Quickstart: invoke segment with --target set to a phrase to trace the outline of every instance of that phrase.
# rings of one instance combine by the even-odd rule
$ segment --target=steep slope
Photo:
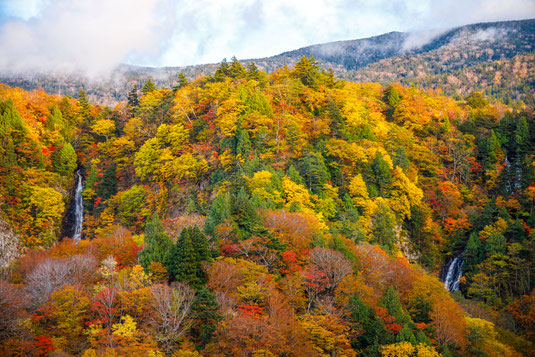
[[[442,59],[450,55],[443,50],[438,50],[427,54],[423,54],[391,58],[382,60],[356,71],[352,71],[342,74],[343,78],[358,82],[378,82],[384,84],[399,82],[406,85],[415,85],[431,89],[439,89],[452,96],[465,97],[473,91],[480,91],[488,96],[502,101],[511,105],[511,100],[522,101],[529,105],[535,105],[535,54],[532,53],[494,61],[480,63],[471,67],[467,62],[465,67],[454,70],[447,70],[448,65],[443,63]],[[445,68],[438,73],[434,68]],[[461,63],[460,55],[454,55]]]
[[[77,100],[0,86],[0,219],[14,228],[2,227],[2,239],[16,240],[27,253],[4,270],[0,284],[0,355],[45,355],[55,350],[58,355],[199,356],[252,356],[393,355],[403,350],[406,355],[512,355],[533,351],[532,336],[535,276],[535,183],[533,161],[535,137],[535,115],[488,102],[478,92],[460,102],[439,93],[401,85],[359,84],[338,80],[305,57],[292,67],[269,74],[235,63],[218,67],[215,77],[204,77],[174,90],[147,87],[113,109],[89,105],[82,90]],[[76,168],[83,172],[84,237],[78,244],[60,234],[59,227]],[[435,275],[444,261],[461,253],[464,261],[458,292],[452,297]],[[515,325],[514,333],[503,329]],[[493,322],[474,317],[487,316]]]

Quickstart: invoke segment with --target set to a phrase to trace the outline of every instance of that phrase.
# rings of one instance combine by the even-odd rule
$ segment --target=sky
[[[267,57],[312,44],[369,37],[392,31],[424,31],[450,28],[470,23],[535,18],[535,0],[264,0],[21,0],[0,0],[0,72],[62,71],[81,71],[89,75],[105,74],[121,63],[149,66],[178,66],[219,62],[224,58],[235,56],[240,59]]]

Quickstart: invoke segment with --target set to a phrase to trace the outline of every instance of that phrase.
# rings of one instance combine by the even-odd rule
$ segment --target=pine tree
[[[163,225],[157,213],[155,212],[150,220],[145,227],[145,238],[143,250],[139,254],[139,263],[148,271],[149,264],[154,261],[164,263],[167,252],[171,249],[173,244],[165,232]]]
[[[290,165],[290,166],[287,171],[286,175],[294,182],[298,184],[304,185],[304,181],[300,174],[296,169],[294,165]]]
[[[90,105],[87,98],[86,93],[83,87],[81,87],[79,91],[78,98],[78,103],[80,108],[79,112],[79,116],[84,126],[88,128],[91,120]]]
[[[298,168],[306,184],[311,191],[318,193],[322,191],[324,186],[328,181],[330,177],[324,162],[323,156],[319,153],[310,152],[306,152],[303,156],[298,163]]]
[[[238,61],[236,57],[232,57],[231,62],[231,64],[229,70],[229,76],[234,79],[242,78],[246,78],[247,74],[246,70],[245,69],[242,64]]]
[[[45,127],[50,131],[59,129],[63,129],[65,125],[63,119],[62,114],[57,105],[55,105],[52,110],[50,115],[46,123],[45,122]]]
[[[134,117],[135,115],[135,111],[139,103],[138,92],[138,88],[136,84],[128,94],[128,105],[130,113],[130,117]]]
[[[221,63],[219,67],[216,71],[214,75],[214,80],[218,82],[223,82],[230,74],[230,67],[228,63],[227,62],[226,58],[224,58]]]
[[[309,57],[303,56],[295,65],[293,74],[296,78],[300,79],[305,86],[309,86],[314,88],[318,86],[320,83],[323,72],[320,67],[318,62],[314,58],[312,55]]]
[[[174,273],[174,280],[188,283],[192,288],[198,288],[202,285],[203,281],[199,279],[197,270],[199,268],[197,259],[191,237],[191,228],[186,226],[182,231],[176,243],[176,248],[173,260],[175,267],[171,267],[172,270],[168,269],[170,273]]]
[[[210,342],[216,329],[217,323],[223,318],[219,313],[219,307],[215,298],[208,288],[203,287],[197,294],[192,306],[192,310],[195,314],[196,317],[192,327],[192,334],[197,343],[197,349],[203,349]]]
[[[412,330],[409,326],[409,324],[404,324],[400,332],[396,337],[396,342],[409,342],[412,344],[416,345],[417,341],[416,336],[415,336],[413,331]]]
[[[247,78],[251,80],[255,80],[260,81],[260,74],[256,65],[255,62],[251,61],[247,66]]]
[[[178,79],[178,84],[172,88],[175,93],[177,90],[186,86],[190,83],[189,82],[182,72],[180,73],[179,73],[177,77]]]
[[[491,256],[495,254],[506,254],[507,250],[507,245],[506,238],[501,234],[497,232],[495,232],[490,235],[487,239],[487,243],[486,250],[489,256]]]
[[[244,188],[242,187],[237,195],[233,196],[232,205],[232,213],[234,220],[238,227],[237,232],[241,238],[248,238],[258,227],[258,223],[260,220],[257,212],[257,208],[254,204],[254,202]]]
[[[412,322],[409,315],[403,308],[400,300],[398,295],[392,286],[389,286],[380,300],[381,304],[386,308],[390,315],[395,317],[396,321],[399,325],[403,325]]]
[[[212,257],[209,245],[207,238],[201,231],[197,225],[190,228],[190,234],[193,247],[195,254],[196,259],[199,264],[205,261],[211,261]]]
[[[522,116],[518,121],[515,132],[515,142],[518,147],[518,151],[522,153],[529,150],[530,139],[529,126],[527,122],[526,117]]]
[[[463,270],[470,272],[474,272],[478,264],[481,263],[484,258],[483,251],[482,241],[478,237],[476,232],[472,232],[469,237],[468,241],[463,254],[464,263],[463,266]]]
[[[378,207],[372,218],[372,242],[378,243],[388,252],[393,253],[395,246],[395,234],[396,222],[395,217],[390,208],[384,202],[379,202]]]
[[[381,320],[377,318],[374,310],[363,302],[357,294],[354,294],[350,300],[350,320],[352,323],[352,329],[360,332],[352,339],[351,344],[353,348],[366,351],[365,355],[377,355],[372,352],[376,350],[379,343],[385,344],[394,342],[390,335],[386,331],[384,325]]]
[[[482,108],[488,105],[487,101],[484,97],[481,92],[471,92],[470,95],[465,98],[468,105],[472,107],[473,108]]]
[[[383,158],[382,153],[378,151],[376,155],[372,165],[372,169],[374,174],[374,182],[378,189],[380,197],[387,197],[390,188],[392,183],[392,178],[390,166],[388,164]]]
[[[252,147],[249,135],[247,130],[239,129],[238,129],[235,136],[236,140],[236,152],[237,156],[238,154],[245,158],[247,154],[251,151]]]
[[[141,90],[144,95],[145,93],[145,95],[157,89],[153,82],[151,78],[149,78],[145,83]]]
[[[207,235],[214,235],[216,226],[217,226],[225,221],[232,221],[231,209],[232,209],[230,193],[226,192],[227,193],[220,193],[212,202],[208,216],[208,218],[206,221],[204,229]]]
[[[74,149],[70,143],[66,143],[61,149],[55,151],[52,157],[52,161],[55,171],[61,174],[68,174],[72,173],[75,169],[77,165],[77,157],[76,153]]]
[[[391,86],[387,87],[386,91],[387,95],[387,100],[388,106],[387,113],[386,113],[388,118],[391,119],[397,106],[401,100],[401,97],[399,92],[396,87],[391,85]]]

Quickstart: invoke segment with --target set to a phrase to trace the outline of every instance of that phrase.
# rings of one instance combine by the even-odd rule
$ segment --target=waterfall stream
[[[447,268],[447,272],[444,279],[443,278],[445,288],[449,291],[453,292],[459,289],[460,281],[462,274],[462,268],[463,260],[459,257],[455,257],[449,264]]]
[[[75,190],[74,203],[73,212],[74,210],[74,230],[73,239],[77,242],[81,239],[82,235],[83,213],[83,198],[82,200],[83,180],[82,176],[79,170],[76,171],[77,179],[77,185]]]

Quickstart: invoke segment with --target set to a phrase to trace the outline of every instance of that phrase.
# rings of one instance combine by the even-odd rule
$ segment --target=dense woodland
[[[131,88],[127,100],[112,109],[91,104],[82,88],[76,99],[0,85],[0,238],[2,274],[0,281],[0,355],[11,356],[360,356],[533,356],[535,332],[535,175],[535,117],[532,107],[491,103],[478,91],[459,99],[398,84],[353,83],[340,80],[305,56],[293,68],[284,67],[268,75],[252,63],[245,67],[237,61],[221,63],[215,74],[190,82],[180,75],[174,88],[157,88],[149,79],[141,89]],[[84,176],[84,238],[77,243],[66,236],[65,217],[70,209],[76,169]],[[437,278],[442,265],[460,253],[464,261],[460,290],[451,295]]]
[[[434,51],[427,54],[410,55],[385,59],[358,70],[345,73],[341,77],[350,80],[360,82],[378,82],[384,85],[397,81],[405,85],[416,85],[422,88],[442,90],[445,94],[460,99],[466,97],[473,91],[479,91],[496,101],[512,106],[528,104],[532,107],[535,103],[535,75],[534,66],[535,54],[518,55],[514,57],[477,64],[473,57],[453,52],[443,51]],[[482,49],[476,56],[488,56],[488,49]]]

